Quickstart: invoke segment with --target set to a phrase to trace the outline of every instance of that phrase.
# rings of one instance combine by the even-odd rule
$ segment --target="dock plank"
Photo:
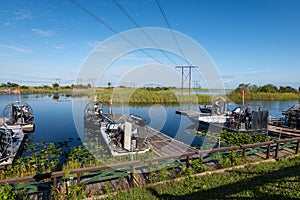
[[[300,137],[300,130],[292,129],[281,127],[270,125],[268,125],[268,133],[271,134],[280,135],[286,137]]]

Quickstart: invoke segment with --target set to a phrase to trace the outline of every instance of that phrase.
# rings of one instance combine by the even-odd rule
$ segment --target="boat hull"
[[[35,128],[35,124],[33,120],[31,123],[21,124],[15,123],[11,123],[11,120],[7,118],[1,118],[0,122],[3,124],[4,123],[6,124],[9,129],[16,129],[20,128],[24,131],[23,132],[29,133],[27,132],[34,132]]]
[[[137,154],[145,153],[149,151],[150,149],[151,148],[142,149],[144,150],[134,151],[129,151],[123,148],[121,148],[113,149],[111,145],[111,140],[109,136],[106,131],[106,127],[101,126],[100,128],[100,132],[103,140],[105,144],[109,150],[110,154],[114,156],[121,156]]]
[[[212,132],[218,132],[224,130],[228,131],[229,132],[246,133],[252,134],[251,133],[267,134],[268,130],[267,128],[259,129],[250,129],[242,128],[236,129],[238,128],[231,127],[225,123],[219,123],[202,121],[196,120],[198,121],[193,121],[198,127],[198,131],[203,132],[211,131]]]

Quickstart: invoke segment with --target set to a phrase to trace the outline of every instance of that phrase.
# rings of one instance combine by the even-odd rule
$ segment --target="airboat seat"
[[[106,130],[111,131],[117,131],[118,129],[118,124],[116,123],[108,123],[106,127]]]

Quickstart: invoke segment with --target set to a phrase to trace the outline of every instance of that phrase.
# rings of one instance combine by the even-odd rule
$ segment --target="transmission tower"
[[[200,85],[200,81],[193,81],[194,85],[194,88],[201,88]]]
[[[188,84],[189,92],[190,95],[191,84],[192,70],[194,68],[198,68],[195,66],[178,66],[174,67],[177,68],[181,69],[181,79],[182,77],[181,84],[181,88],[183,91],[184,84],[187,80]]]

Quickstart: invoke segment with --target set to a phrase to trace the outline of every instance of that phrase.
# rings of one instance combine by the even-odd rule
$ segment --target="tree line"
[[[298,90],[290,86],[278,86],[278,87],[272,84],[267,84],[262,86],[258,86],[254,84],[252,86],[250,83],[246,84],[245,83],[241,83],[234,91],[235,92],[240,92],[244,91],[249,93],[250,92],[257,92],[274,93],[296,93],[300,92],[300,88],[299,86]]]

